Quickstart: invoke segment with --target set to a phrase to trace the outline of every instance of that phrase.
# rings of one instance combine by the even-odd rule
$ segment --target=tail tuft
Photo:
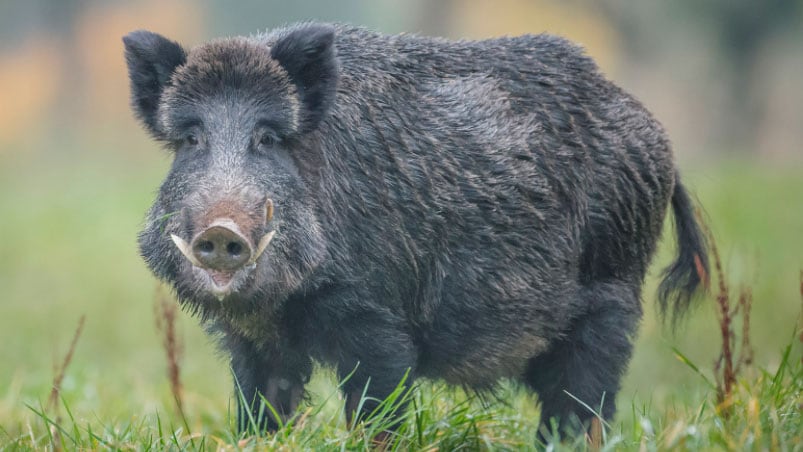
[[[667,313],[671,313],[673,326],[690,308],[693,299],[702,284],[704,290],[708,290],[709,282],[709,271],[708,246],[705,234],[698,221],[694,204],[683,186],[678,177],[671,200],[673,210],[678,252],[675,261],[663,271],[663,278],[658,290],[658,300],[662,316],[666,317]]]

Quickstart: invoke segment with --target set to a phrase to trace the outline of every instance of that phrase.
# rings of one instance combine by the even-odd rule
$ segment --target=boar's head
[[[337,84],[338,66],[333,43],[334,29],[324,26],[307,24],[266,42],[256,38],[233,38],[210,42],[186,52],[179,44],[149,31],[136,31],[123,38],[131,85],[132,108],[150,134],[170,150],[173,162],[139,237],[141,253],[154,273],[174,286],[180,299],[207,315],[219,309],[247,311],[298,288],[322,260],[326,249],[311,192],[312,171],[305,168],[304,157],[314,145],[314,134],[334,101]]]

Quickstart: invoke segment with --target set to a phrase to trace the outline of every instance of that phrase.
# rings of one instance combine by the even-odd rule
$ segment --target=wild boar
[[[520,381],[539,394],[543,421],[555,417],[564,432],[586,425],[593,416],[575,397],[610,418],[642,312],[642,285],[670,203],[675,217],[679,256],[667,270],[658,297],[663,312],[685,312],[707,268],[706,247],[689,197],[680,182],[664,129],[639,102],[606,79],[580,48],[559,37],[541,35],[473,41],[453,41],[409,35],[390,36],[351,26],[304,23],[257,35],[217,40],[189,49],[149,31],[135,31],[124,38],[134,112],[149,133],[171,150],[174,160],[139,237],[141,253],[153,273],[174,287],[179,300],[216,336],[229,355],[238,391],[242,391],[238,425],[244,430],[263,396],[284,419],[295,411],[315,361],[334,367],[343,379],[348,419],[371,412],[405,377],[408,388],[417,378],[432,378],[484,392],[506,378]],[[266,415],[260,427],[275,428],[277,419]],[[355,413],[363,390],[371,398]]]

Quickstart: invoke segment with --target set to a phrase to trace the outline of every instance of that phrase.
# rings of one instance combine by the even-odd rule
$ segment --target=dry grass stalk
[[[599,418],[594,417],[591,421],[590,430],[587,439],[589,450],[594,451],[600,451],[602,447],[603,439],[602,424]]]
[[[161,337],[167,360],[167,373],[170,384],[171,392],[175,401],[178,412],[183,418],[184,414],[182,392],[182,387],[180,375],[180,360],[182,352],[182,345],[178,337],[176,329],[176,322],[178,311],[177,305],[165,292],[161,286],[156,290],[155,301],[155,320],[156,328]]]
[[[85,321],[85,315],[82,315],[79,321],[73,337],[67,352],[60,366],[55,368],[51,392],[48,401],[48,410],[56,410],[58,407],[58,401],[62,383],[66,373],[66,371],[72,360],[77,343],[83,329]]]
[[[753,362],[753,350],[750,341],[750,314],[752,307],[753,297],[751,288],[746,286],[742,286],[740,292],[737,309],[741,309],[742,319],[742,339],[739,360],[735,373],[738,374],[741,372],[742,366],[749,367]]]
[[[713,260],[715,273],[718,283],[716,297],[716,311],[722,342],[720,354],[714,365],[714,373],[716,384],[716,397],[718,410],[725,418],[731,414],[731,403],[733,390],[737,377],[744,367],[751,365],[753,360],[753,352],[750,343],[750,317],[753,299],[751,289],[745,286],[740,289],[736,305],[732,305],[730,288],[724,274],[719,253],[711,230],[705,223],[701,222],[707,239]],[[741,342],[737,356],[735,319],[741,314]]]
[[[80,318],[67,352],[60,366],[54,366],[54,376],[51,391],[48,400],[48,409],[52,414],[56,425],[60,424],[61,420],[58,408],[59,406],[58,402],[62,384],[68,367],[72,361],[78,340],[82,333],[85,322],[85,315],[82,315]],[[62,446],[61,439],[59,431],[55,424],[49,427],[52,440],[52,446],[54,451],[62,451]]]

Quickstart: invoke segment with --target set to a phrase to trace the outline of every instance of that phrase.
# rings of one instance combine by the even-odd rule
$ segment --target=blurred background
[[[278,0],[200,1],[1,0],[0,5],[0,393],[0,424],[13,431],[31,414],[24,404],[36,405],[47,398],[55,360],[65,353],[80,315],[86,314],[86,325],[62,391],[73,409],[88,416],[125,418],[164,409],[169,392],[163,352],[154,324],[154,302],[157,285],[137,255],[135,236],[169,163],[169,155],[148,139],[130,113],[121,35],[140,27],[159,32],[190,47],[212,37],[252,33],[295,21],[312,19],[360,24],[387,33],[409,32],[467,39],[546,32],[561,34],[583,45],[610,78],[642,100],[666,127],[674,143],[685,181],[704,205],[734,288],[742,284],[754,287],[753,340],[757,365],[771,368],[779,362],[782,347],[790,342],[800,308],[798,277],[803,261],[803,0],[677,0],[673,1],[579,0],[364,0],[287,2]],[[703,390],[700,378],[675,359],[671,347],[677,347],[709,374],[719,346],[712,307],[704,303],[675,335],[662,326],[652,309],[655,281],[674,246],[666,239],[645,291],[648,309],[619,405],[628,408],[632,399],[662,407]],[[190,317],[182,314],[178,328],[183,345],[183,377],[190,404],[224,416],[231,390],[227,365]]]

